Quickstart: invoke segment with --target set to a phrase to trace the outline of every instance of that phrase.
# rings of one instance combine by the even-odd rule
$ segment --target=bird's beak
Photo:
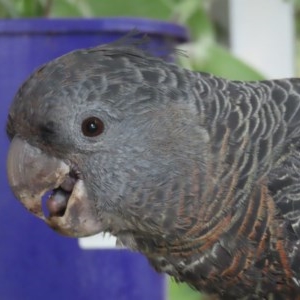
[[[101,223],[97,220],[92,202],[88,198],[85,186],[84,181],[78,178],[71,178],[72,171],[70,167],[63,161],[47,154],[18,137],[14,137],[11,143],[8,155],[7,164],[8,180],[14,194],[29,211],[46,222],[51,227],[62,234],[75,237],[86,236],[94,234],[102,231]],[[47,201],[49,216],[45,216],[43,210],[42,199],[46,194],[50,194]]]

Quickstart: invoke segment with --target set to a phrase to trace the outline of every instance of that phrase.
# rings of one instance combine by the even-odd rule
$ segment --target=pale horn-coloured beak
[[[102,224],[97,219],[94,208],[91,202],[88,198],[84,182],[78,178],[71,178],[71,168],[63,161],[47,154],[18,137],[13,137],[9,151],[7,161],[7,170],[9,183],[14,194],[29,211],[46,222],[52,228],[62,234],[75,237],[86,236],[101,232],[102,228]],[[49,192],[51,193],[47,201],[47,205],[49,212],[49,216],[45,216],[42,205],[42,197]]]
[[[42,208],[42,203],[41,199],[44,194],[53,189],[58,187],[66,178],[71,169],[63,161],[47,155],[37,148],[32,146],[18,137],[15,137],[12,141],[10,147],[7,160],[7,170],[9,183],[14,194],[27,209],[36,216],[44,220],[45,218]]]

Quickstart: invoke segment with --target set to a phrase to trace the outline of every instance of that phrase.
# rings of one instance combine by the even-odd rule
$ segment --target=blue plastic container
[[[109,18],[105,19],[63,19],[0,20],[0,128],[0,282],[0,300],[51,300],[55,299],[90,300],[161,300],[166,298],[165,277],[155,273],[142,255],[125,250],[82,250],[78,245],[78,240],[63,237],[54,232],[42,222],[27,212],[13,196],[7,183],[6,170],[6,157],[9,144],[5,132],[6,119],[10,103],[19,86],[36,67],[54,58],[77,48],[89,47],[113,41],[133,29],[138,29],[142,34],[146,34],[151,38],[150,51],[162,51],[158,55],[165,55],[164,51],[174,45],[187,41],[187,32],[185,28],[175,24],[152,20],[123,18]]]

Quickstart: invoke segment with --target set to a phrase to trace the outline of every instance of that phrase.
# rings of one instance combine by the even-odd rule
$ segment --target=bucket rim
[[[176,38],[180,40],[187,41],[189,37],[188,29],[183,25],[176,23],[157,19],[130,17],[103,17],[99,18],[39,18],[17,19],[0,19],[0,35],[5,34],[20,34],[29,33],[33,34],[52,33],[58,34],[77,33],[81,33],[88,32],[93,33],[102,31],[107,33],[112,32],[126,33],[134,29],[138,30],[141,34],[145,33],[152,34],[165,35]]]

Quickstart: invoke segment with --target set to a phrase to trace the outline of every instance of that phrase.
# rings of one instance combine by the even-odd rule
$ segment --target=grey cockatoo
[[[293,79],[253,82],[230,81],[207,74],[185,70],[176,65],[151,56],[133,45],[113,44],[75,51],[51,61],[37,70],[20,88],[11,106],[6,129],[11,142],[8,158],[8,178],[15,196],[33,213],[57,231],[69,236],[79,237],[107,231],[116,236],[121,243],[144,254],[158,271],[167,273],[199,290],[223,299],[300,299],[300,118],[300,79]],[[49,215],[43,213],[41,197],[52,191],[47,203]]]

